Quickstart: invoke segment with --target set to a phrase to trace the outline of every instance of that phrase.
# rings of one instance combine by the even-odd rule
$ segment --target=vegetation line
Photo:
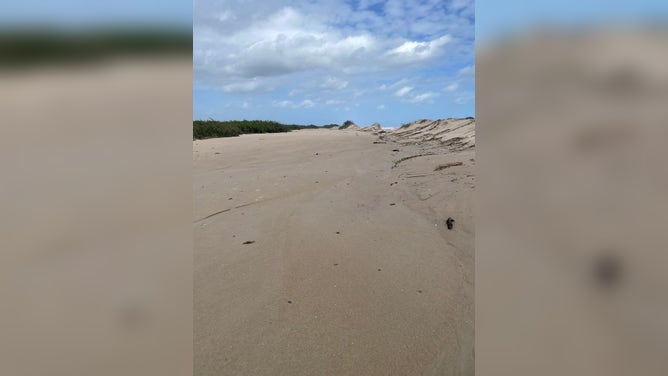
[[[244,134],[273,133],[289,132],[293,130],[304,129],[331,128],[339,126],[336,124],[331,124],[320,127],[312,124],[308,125],[283,124],[273,121],[252,120],[232,121],[218,121],[210,119],[208,120],[197,120],[193,121],[193,139],[203,139],[225,137],[235,137]]]
[[[61,64],[88,63],[99,61],[104,61],[109,58],[135,56],[161,56],[168,55],[189,56],[192,52],[192,33],[190,29],[133,27],[113,28],[92,28],[67,31],[59,29],[39,28],[11,28],[7,26],[0,26],[0,68],[23,69],[28,67],[57,65]]]

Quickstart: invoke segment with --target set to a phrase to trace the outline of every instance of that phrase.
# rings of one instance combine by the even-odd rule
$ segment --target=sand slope
[[[389,140],[385,144],[372,134],[358,131],[302,130],[285,134],[245,135],[241,137],[195,141],[193,147],[194,175],[193,179],[195,256],[194,263],[195,375],[473,375],[473,232],[472,207],[474,149],[452,152],[438,141],[406,146]],[[438,165],[463,161],[462,165],[433,171]],[[446,229],[445,218],[455,218],[454,230]]]
[[[453,150],[463,150],[475,146],[475,118],[454,119],[450,119],[430,120],[419,120],[411,123],[405,127],[396,129],[390,133],[391,138],[398,141],[408,140],[413,141],[439,141]]]
[[[355,131],[359,131],[363,128],[358,125],[354,123],[351,124],[344,128],[341,128],[345,125],[343,125],[338,128],[340,130]]]
[[[381,125],[379,123],[375,123],[371,125],[366,127],[361,128],[360,131],[367,132],[375,134],[382,131]]]

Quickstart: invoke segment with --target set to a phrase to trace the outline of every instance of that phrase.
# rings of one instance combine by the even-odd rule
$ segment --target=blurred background
[[[0,375],[186,375],[192,372],[192,289],[191,192],[192,38],[191,34],[192,2],[188,1],[25,1],[0,4],[0,164],[3,175],[0,187],[0,240]]]
[[[192,91],[191,29],[192,2],[176,1],[21,1],[0,5],[0,164],[3,177],[0,187],[0,240],[0,375],[180,375],[192,373],[191,151]],[[621,2],[589,1],[533,2],[477,0],[477,42],[478,206],[476,216],[476,372],[481,375],[609,375],[666,374],[668,345],[668,282],[664,269],[668,262],[663,225],[668,222],[667,129],[668,115],[668,6],[659,1]]]
[[[478,201],[476,216],[476,372],[483,375],[664,375],[668,367],[668,279],[665,272],[668,259],[664,227],[668,220],[668,178],[666,174],[668,115],[668,3],[656,1],[622,2],[594,1],[527,2],[478,0],[476,10],[477,47],[476,66]]]

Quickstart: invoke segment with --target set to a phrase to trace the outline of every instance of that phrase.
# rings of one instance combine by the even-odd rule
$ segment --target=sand
[[[0,323],[0,375],[27,375],[166,376],[191,374],[192,366],[192,266],[190,130],[186,125],[192,120],[192,55],[176,56],[115,57],[87,62],[49,64],[0,69],[0,129],[0,165],[3,172],[0,229]]]
[[[668,150],[665,144],[668,114],[668,28],[646,24],[602,21],[576,28],[555,25],[504,36],[503,41],[478,48],[476,60],[476,101],[481,139],[479,159],[486,162],[479,175],[480,183],[476,195],[476,284],[477,372],[499,376],[538,375],[664,375],[668,369],[668,273],[668,257],[665,225],[668,221],[668,176],[665,172]]]
[[[456,150],[437,142],[417,142],[385,134],[384,141],[372,134],[358,131],[322,129],[193,141],[194,244],[194,343],[195,375],[473,375],[473,334],[474,229],[472,214],[474,147]],[[434,171],[438,166],[456,162],[464,164]],[[455,220],[453,229],[448,231],[445,221],[449,216]]]

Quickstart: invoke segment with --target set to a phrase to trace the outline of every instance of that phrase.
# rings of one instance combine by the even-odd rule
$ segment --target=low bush
[[[304,129],[316,129],[321,127],[312,124],[308,125],[283,124],[273,121],[253,120],[231,121],[218,121],[210,119],[208,120],[197,120],[193,121],[193,139],[202,139],[224,137],[234,137],[243,134],[274,133],[289,132],[293,130]]]
[[[222,137],[233,137],[241,134],[241,130],[236,125],[223,122],[209,121],[193,121],[193,139],[202,139]]]

